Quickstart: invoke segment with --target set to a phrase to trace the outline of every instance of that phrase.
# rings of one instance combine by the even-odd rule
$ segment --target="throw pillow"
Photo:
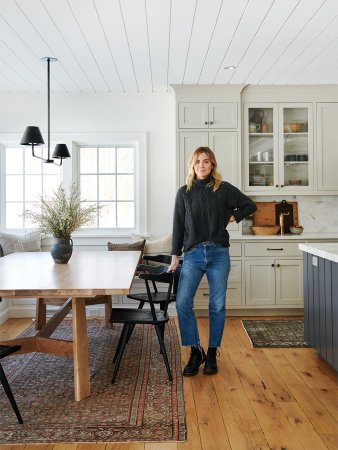
[[[41,237],[40,233],[34,232],[28,233],[24,235],[19,235],[4,233],[0,232],[0,244],[2,248],[3,256],[16,252],[32,252],[41,250]]]
[[[170,254],[171,252],[172,240],[172,235],[170,234],[154,240],[148,240],[147,238],[145,245],[144,254],[154,255],[155,254]],[[140,239],[145,238],[132,233],[131,238],[132,238],[132,242],[138,241]]]
[[[108,242],[107,245],[109,251],[141,251],[140,260],[139,258],[139,263],[141,262],[144,250],[146,240],[144,238],[143,240],[131,243],[114,243]]]

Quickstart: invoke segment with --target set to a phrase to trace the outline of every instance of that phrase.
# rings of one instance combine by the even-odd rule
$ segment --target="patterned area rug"
[[[304,324],[303,320],[267,320],[242,320],[242,324],[248,335],[253,347],[262,348],[280,348],[289,347],[291,348],[310,347],[304,340]]]
[[[102,320],[88,320],[88,328],[90,363],[91,396],[79,402],[74,402],[73,362],[71,358],[35,353],[6,357],[2,362],[24,421],[24,425],[19,425],[4,392],[0,388],[0,444],[30,443],[148,441],[181,441],[186,439],[186,429],[179,343],[175,324],[172,319],[166,327],[165,340],[173,376],[173,383],[169,382],[155,332],[151,326],[136,326],[124,354],[115,385],[111,384],[113,365],[113,357],[121,329],[120,324],[114,324],[114,329],[106,329]],[[52,335],[56,338],[72,339],[71,321],[65,320]],[[33,335],[35,331],[32,324],[23,335]]]

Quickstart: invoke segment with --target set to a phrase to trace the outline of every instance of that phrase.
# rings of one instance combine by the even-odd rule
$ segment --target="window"
[[[33,226],[24,216],[24,211],[28,209],[34,209],[39,201],[41,195],[49,195],[60,182],[60,167],[52,164],[45,164],[42,160],[32,157],[30,148],[24,147],[15,148],[8,147],[3,150],[5,156],[3,165],[4,169],[3,198],[4,204],[1,227],[7,229],[20,229],[33,228]],[[35,151],[40,156],[38,152],[44,151],[41,147]]]
[[[31,147],[17,146],[22,135],[0,135],[0,229],[12,231],[28,230],[36,227],[23,217],[26,209],[34,209],[38,203],[41,195],[50,195],[61,182],[66,188],[72,180],[79,180],[83,202],[99,203],[105,205],[96,218],[96,223],[82,233],[77,234],[79,238],[112,236],[130,236],[131,231],[140,234],[146,233],[147,202],[146,183],[146,133],[131,133],[127,134],[117,133],[81,133],[79,142],[74,140],[75,133],[68,134],[60,133],[56,141],[66,143],[71,152],[71,159],[65,161],[61,167],[53,164],[47,164],[31,155]],[[34,151],[38,154],[44,150],[37,146]]]
[[[84,203],[93,202],[105,205],[96,218],[96,228],[131,229],[135,229],[135,208],[136,204],[135,179],[135,165],[136,149],[132,146],[125,147],[119,146],[109,146],[88,147],[82,146],[78,148],[79,154],[79,175],[81,194]]]

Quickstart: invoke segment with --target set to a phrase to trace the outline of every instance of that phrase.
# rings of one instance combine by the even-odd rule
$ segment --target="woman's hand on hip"
[[[170,266],[168,268],[168,272],[172,272],[176,270],[179,265],[179,257],[176,255],[172,255],[172,258]]]

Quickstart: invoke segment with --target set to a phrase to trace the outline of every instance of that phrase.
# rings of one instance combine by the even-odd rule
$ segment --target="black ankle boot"
[[[215,374],[218,372],[217,362],[216,360],[217,352],[217,348],[211,347],[209,347],[207,353],[206,360],[203,372],[208,375]]]
[[[206,355],[202,347],[193,346],[192,348],[191,346],[191,353],[189,361],[183,371],[183,376],[193,376],[197,374],[199,370],[199,366],[203,363],[204,363],[206,359]]]

